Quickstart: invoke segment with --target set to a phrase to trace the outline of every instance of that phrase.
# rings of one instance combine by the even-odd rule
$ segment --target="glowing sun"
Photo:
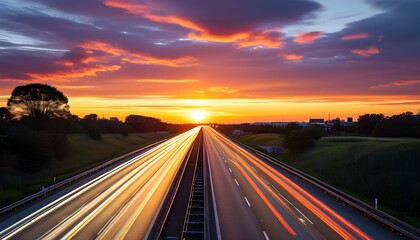
[[[191,112],[191,116],[193,120],[198,121],[196,122],[203,121],[206,117],[206,113],[203,111],[199,110],[195,110]]]

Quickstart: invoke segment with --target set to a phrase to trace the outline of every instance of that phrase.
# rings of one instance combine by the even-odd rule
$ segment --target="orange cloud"
[[[371,47],[364,49],[357,49],[351,50],[351,52],[360,56],[367,57],[371,56],[372,55],[379,54],[380,52],[380,50],[375,46],[371,46]]]
[[[135,81],[140,82],[153,83],[164,84],[178,84],[189,83],[198,82],[198,80],[190,79],[140,79]]]
[[[316,39],[322,35],[322,32],[316,31],[311,32],[301,33],[296,36],[293,41],[294,42],[301,44],[311,43],[315,41]]]
[[[370,37],[372,35],[369,33],[363,32],[359,32],[361,33],[351,34],[347,35],[342,37],[341,40],[347,40],[358,39],[362,39]]]
[[[78,67],[74,69],[70,69],[67,71],[63,71],[52,73],[29,73],[25,74],[32,78],[32,80],[38,80],[43,81],[52,80],[63,81],[67,79],[79,78],[87,76],[96,76],[97,72],[115,71],[121,68],[121,66],[119,65],[112,65],[108,66],[102,65],[98,65],[94,66]]]
[[[217,93],[234,93],[238,92],[238,90],[232,89],[231,89],[228,87],[212,87],[208,89],[209,91]]]
[[[88,56],[87,56],[79,61],[72,61],[64,58],[56,60],[54,63],[58,65],[64,66],[64,70],[60,70],[56,72],[48,73],[27,73],[26,75],[33,79],[42,81],[49,80],[66,81],[64,80],[91,76],[95,76],[99,72],[115,71],[120,69],[124,63],[158,65],[174,67],[181,67],[197,65],[197,60],[193,57],[187,56],[176,58],[160,58],[144,54],[130,52],[121,48],[116,47],[104,42],[96,41],[89,41],[91,42],[86,42],[78,46],[84,49]],[[95,54],[93,53],[100,51],[106,54]]]
[[[132,14],[138,14],[148,19],[156,22],[176,24],[181,26],[187,28],[197,31],[205,31],[202,28],[190,21],[176,16],[162,16],[152,13],[150,6],[144,5],[137,3],[131,3],[130,1],[108,0],[104,0],[103,2],[106,6],[110,7],[119,8],[124,10]]]
[[[231,35],[212,35],[205,31],[199,33],[193,32],[189,33],[188,37],[195,40],[205,41],[220,42],[234,42],[237,47],[240,48],[255,46],[263,46],[267,48],[278,48],[283,46],[282,35],[277,29],[269,29],[259,32],[247,32],[239,33]]]
[[[296,61],[301,60],[304,56],[305,55],[297,54],[286,54],[282,56],[285,57],[283,58],[287,60]]]
[[[232,42],[236,44],[236,46],[240,48],[254,46],[263,46],[267,48],[277,48],[283,46],[282,37],[278,29],[270,29],[259,32],[246,32],[229,35],[214,35],[209,33],[208,31],[189,20],[176,16],[165,16],[157,15],[152,12],[153,7],[149,5],[144,5],[125,1],[123,2],[119,0],[105,0],[104,4],[110,7],[123,9],[132,14],[138,14],[150,20],[155,22],[175,24],[193,30],[187,36],[192,39],[201,41],[224,42]]]
[[[273,29],[271,30],[265,30],[259,33],[249,33],[247,37],[238,41],[237,42],[237,46],[240,48],[244,47],[257,46],[264,46],[267,48],[278,48],[283,46],[282,36],[278,29]]]
[[[95,88],[95,86],[89,85],[57,85],[56,87],[59,89],[84,89]]]
[[[90,57],[90,61],[102,61],[105,59],[111,60],[112,59],[121,61],[123,63],[143,64],[164,65],[162,66],[178,67],[193,66],[198,64],[196,58],[190,56],[186,56],[172,59],[166,58],[160,58],[144,54],[134,53],[128,51],[111,45],[107,43],[103,42],[96,41],[86,42],[80,46],[88,50],[99,50],[111,55],[107,57],[103,57],[95,59]]]
[[[382,84],[369,87],[372,88],[378,88],[385,87],[402,86],[406,86],[411,85],[420,84],[420,80],[401,80],[399,81],[398,81],[386,84]]]

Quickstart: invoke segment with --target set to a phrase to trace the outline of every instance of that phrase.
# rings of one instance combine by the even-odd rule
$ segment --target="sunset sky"
[[[71,113],[81,116],[94,112],[100,116],[125,118],[129,113],[157,117],[168,123],[194,122],[192,115],[198,113],[206,115],[203,121],[231,123],[266,121],[306,121],[310,118],[356,117],[365,113],[381,113],[389,115],[410,111],[417,113],[420,107],[420,0],[215,0],[209,1],[179,0],[0,0],[0,106],[6,106],[7,99],[16,86],[31,83],[46,83],[56,87],[70,98]]]

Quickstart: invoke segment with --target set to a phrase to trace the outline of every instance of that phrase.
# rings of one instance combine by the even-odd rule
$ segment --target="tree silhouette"
[[[161,122],[161,120],[156,118],[144,116],[136,115],[130,115],[125,118],[125,123],[131,126],[138,132],[142,132],[155,131],[162,130],[165,128],[165,124]]]
[[[0,107],[0,120],[9,120],[13,118],[13,116],[10,112],[6,107]]]
[[[385,118],[383,114],[365,114],[360,116],[359,115],[358,121],[356,125],[358,133],[361,134],[366,135],[370,135],[375,127]]]
[[[68,99],[63,93],[50,85],[35,83],[16,87],[13,91],[7,103],[10,112],[18,119],[26,117],[32,119],[64,118],[70,115]]]
[[[98,115],[93,113],[94,114],[91,114],[85,115],[83,119],[86,120],[97,121],[98,119]]]

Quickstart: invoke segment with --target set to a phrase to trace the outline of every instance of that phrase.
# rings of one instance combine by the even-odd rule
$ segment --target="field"
[[[13,168],[13,162],[16,161],[15,157],[6,153],[0,154],[2,160],[0,166],[0,207],[11,203],[39,190],[43,186],[50,184],[54,181],[54,177],[58,181],[81,172],[115,157],[142,147],[164,138],[154,133],[144,133],[140,134],[131,134],[127,137],[120,134],[102,134],[102,141],[97,141],[90,138],[84,134],[71,134],[67,136],[68,142],[68,153],[67,157],[51,163],[50,167],[42,172],[29,174],[18,171]]]
[[[348,137],[339,137],[337,138],[323,138],[312,148],[299,153],[290,153],[274,156],[280,160],[328,183],[361,199],[369,204],[373,204],[376,197],[379,208],[417,227],[420,227],[420,140],[412,139],[387,139]],[[263,135],[257,134],[238,137],[236,139],[252,147],[269,143],[281,137],[280,135]]]
[[[235,139],[246,144],[251,147],[257,149],[261,150],[258,145],[281,145],[283,137],[283,136],[279,134],[269,133],[265,133],[263,134],[245,134],[240,136],[236,136]]]

